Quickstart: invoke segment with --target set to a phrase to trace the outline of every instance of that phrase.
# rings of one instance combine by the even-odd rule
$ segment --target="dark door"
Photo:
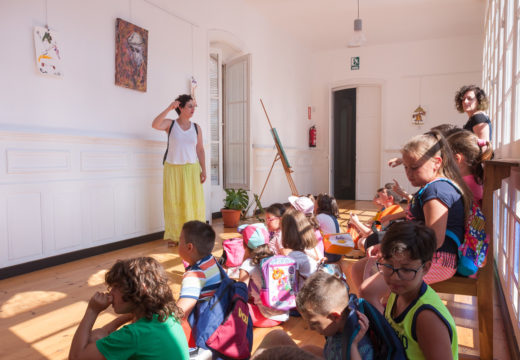
[[[333,135],[334,151],[334,196],[338,199],[355,200],[355,184],[356,174],[355,175],[356,164],[356,89],[347,89],[334,92],[334,131]]]

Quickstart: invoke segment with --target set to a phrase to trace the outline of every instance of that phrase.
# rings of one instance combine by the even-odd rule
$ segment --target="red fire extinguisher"
[[[317,135],[317,131],[315,126],[314,125],[310,127],[309,132],[309,147],[316,147]]]

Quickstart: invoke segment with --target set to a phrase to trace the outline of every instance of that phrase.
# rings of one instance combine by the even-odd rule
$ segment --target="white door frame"
[[[352,88],[358,88],[362,86],[377,86],[381,89],[380,98],[381,103],[380,106],[381,112],[379,129],[381,129],[386,117],[386,105],[384,99],[386,99],[386,80],[374,78],[362,78],[358,79],[354,79],[334,82],[329,84],[329,90],[328,94],[329,98],[329,140],[329,170],[328,174],[329,180],[329,188],[328,192],[332,194],[334,193],[333,175],[334,169],[334,145],[333,141],[334,137],[334,103],[333,98],[336,91]],[[381,136],[381,132],[379,132],[379,137],[381,146],[380,150],[381,154],[386,148],[386,140]],[[379,184],[382,180],[382,173],[381,164],[379,164]],[[358,180],[356,175],[356,198],[357,196],[357,184]]]

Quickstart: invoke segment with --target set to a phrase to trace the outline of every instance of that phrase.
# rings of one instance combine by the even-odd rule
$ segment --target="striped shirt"
[[[180,298],[191,298],[196,299],[209,298],[214,295],[221,282],[221,274],[215,259],[211,254],[197,261],[193,266],[188,267],[183,277],[180,294]]]

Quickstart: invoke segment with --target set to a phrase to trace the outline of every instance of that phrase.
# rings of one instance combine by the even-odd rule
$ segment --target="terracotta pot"
[[[224,227],[229,228],[236,228],[239,224],[241,212],[240,210],[226,209],[221,209],[222,216],[224,224]]]

